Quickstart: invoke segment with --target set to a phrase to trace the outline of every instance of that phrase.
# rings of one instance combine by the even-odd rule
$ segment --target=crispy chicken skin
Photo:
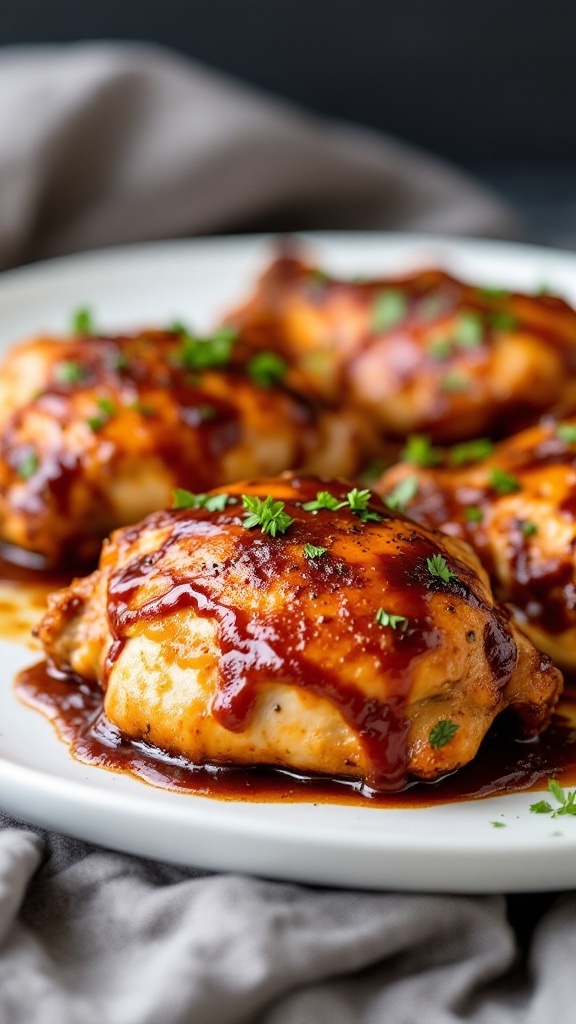
[[[496,715],[508,707],[516,730],[530,736],[545,728],[561,687],[561,675],[494,603],[486,575],[470,547],[387,510],[376,496],[358,492],[345,483],[288,474],[278,478],[246,481],[227,488],[219,510],[187,509],[155,513],[136,526],[117,531],[105,545],[98,571],[54,595],[38,631],[48,659],[59,670],[102,683],[105,713],[127,738],[146,741],[195,763],[264,764],[362,779],[373,788],[396,791],[410,777],[433,779],[470,761]],[[284,503],[271,509],[279,530],[275,536],[263,531],[264,513],[251,519],[242,495]],[[330,508],[305,507],[318,502],[319,492],[328,492]]]
[[[539,649],[550,655],[557,664],[566,669],[576,669],[576,417],[562,422],[549,419],[496,445],[488,456],[472,464],[461,466],[450,465],[451,455],[446,456],[444,465],[420,468],[405,462],[386,471],[375,486],[382,495],[390,495],[402,480],[411,479],[413,496],[405,504],[406,513],[418,521],[465,540],[473,546],[491,577],[497,598],[511,606],[516,620]],[[465,452],[462,448],[453,450],[458,462]]]
[[[125,337],[79,337],[62,340],[39,338],[11,350],[0,370],[0,540],[41,555],[49,565],[95,557],[107,532],[170,504],[175,484],[199,492],[250,474],[268,474],[299,466],[314,470],[327,465],[331,473],[353,473],[365,428],[349,417],[314,411],[309,403],[275,383],[259,382],[235,363],[196,369],[190,366],[190,347],[178,332],[148,331]],[[223,361],[221,347],[215,353]]]
[[[568,411],[576,410],[576,312],[558,297],[527,295],[472,287],[439,270],[422,271],[403,278],[360,281],[338,281],[299,259],[288,257],[277,259],[263,275],[252,297],[227,319],[238,327],[244,345],[279,350],[291,364],[291,381],[301,391],[365,410],[384,433],[401,438],[412,432],[428,432],[438,443],[450,443],[482,433],[506,436],[557,405]]]

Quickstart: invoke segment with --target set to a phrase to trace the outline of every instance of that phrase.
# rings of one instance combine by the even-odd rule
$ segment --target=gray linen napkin
[[[377,228],[505,235],[514,231],[508,211],[487,192],[450,167],[393,139],[386,139],[367,130],[320,121],[242,85],[155,48],[142,45],[82,44],[74,46],[0,50],[0,267],[86,248],[172,236],[252,229]]]
[[[0,816],[0,1021],[4,1024],[349,1024],[455,1024],[465,1018],[473,1024],[567,1024],[574,1020],[572,978],[576,947],[576,899],[572,897],[455,897],[332,891],[227,875],[213,876],[105,851]],[[246,227],[348,227],[399,228],[499,235],[512,233],[512,221],[497,202],[454,170],[395,141],[358,129],[327,124],[151,47],[93,44],[0,52],[0,266],[105,244]],[[508,918],[519,926],[520,943]]]

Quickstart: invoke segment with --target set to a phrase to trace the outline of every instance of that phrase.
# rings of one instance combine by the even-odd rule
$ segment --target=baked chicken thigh
[[[386,434],[402,438],[413,432],[425,432],[441,444],[484,434],[505,436],[557,405],[568,411],[576,410],[576,312],[561,299],[545,295],[535,296],[470,286],[439,270],[422,271],[397,279],[341,281],[298,259],[287,257],[276,260],[262,277],[251,299],[227,319],[238,327],[243,345],[279,351],[291,365],[290,380],[297,389],[327,401],[360,407]]]
[[[266,359],[249,362],[243,367],[234,362],[230,335],[223,331],[202,342],[178,329],[172,332],[148,331],[125,337],[79,337],[63,340],[37,338],[10,351],[0,371],[0,540],[39,555],[50,565],[96,557],[102,540],[111,529],[136,521],[150,511],[168,506],[176,483],[200,491],[250,474],[273,473],[302,465],[316,472],[321,466],[333,473],[351,474],[359,457],[359,440],[364,431],[352,419],[314,410],[310,404],[282,387]]]
[[[494,446],[486,439],[454,447],[440,465],[420,466],[404,461],[386,472],[374,486],[387,500],[401,504],[411,518],[471,543],[490,575],[498,599],[509,604],[518,623],[540,650],[549,654],[560,667],[576,669],[576,417],[560,422],[550,419]],[[442,456],[425,445],[410,445],[418,461],[434,462]]]
[[[494,603],[487,578],[472,550],[457,540],[425,528],[386,508],[378,497],[344,483],[287,474],[280,478],[247,481],[200,496],[184,495],[181,508],[152,514],[138,525],[117,531],[105,545],[98,571],[52,596],[38,633],[50,662],[60,671],[102,684],[106,717],[127,737],[151,744],[199,764],[266,764],[360,779],[375,789],[398,790],[408,778],[435,779],[471,760],[495,717],[506,708],[518,733],[532,736],[546,726],[561,686],[561,675]]]

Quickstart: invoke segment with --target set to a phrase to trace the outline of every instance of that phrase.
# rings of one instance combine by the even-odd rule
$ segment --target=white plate
[[[576,818],[551,819],[530,813],[531,793],[426,808],[396,809],[307,804],[233,803],[157,790],[130,777],[79,764],[72,759],[46,719],[17,702],[11,683],[15,672],[34,658],[28,649],[0,641],[5,683],[0,688],[0,807],[20,818],[112,848],[186,865],[219,870],[231,870],[305,882],[361,888],[479,892],[559,889],[576,885]],[[270,239],[234,238],[165,243],[78,256],[6,273],[0,279],[0,345],[5,346],[21,336],[43,330],[66,331],[71,310],[88,304],[102,327],[113,329],[182,318],[203,329],[244,294],[270,252]],[[319,235],[308,238],[320,263],[345,274],[370,274],[438,264],[481,283],[531,289],[545,282],[576,303],[576,255],[507,244],[393,235]],[[507,828],[493,828],[494,819],[504,822]]]

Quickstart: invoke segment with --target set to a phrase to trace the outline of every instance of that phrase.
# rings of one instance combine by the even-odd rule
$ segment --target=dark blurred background
[[[319,112],[374,126],[455,161],[488,182],[520,209],[532,239],[576,248],[576,0],[299,0],[98,0],[93,5],[71,0],[20,0],[15,4],[3,4],[0,20],[0,41],[3,45],[87,39],[137,39],[161,43]]]

